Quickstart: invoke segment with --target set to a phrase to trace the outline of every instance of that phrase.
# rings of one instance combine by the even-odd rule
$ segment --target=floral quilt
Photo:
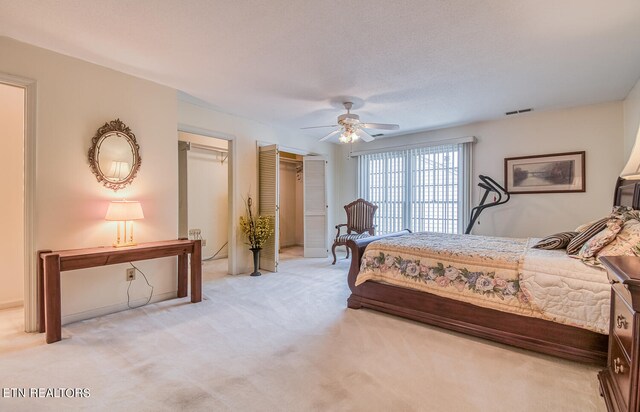
[[[596,326],[588,322],[577,322],[570,316],[564,322],[561,316],[546,314],[542,308],[550,306],[536,299],[546,299],[547,293],[533,295],[523,285],[530,283],[528,278],[523,282],[521,275],[523,262],[529,249],[529,239],[523,239],[469,235],[445,234],[425,232],[389,238],[371,243],[367,248],[363,257],[360,272],[356,281],[356,286],[369,280],[423,291],[489,308],[522,315],[543,318],[602,332],[602,321]],[[602,282],[604,287],[608,287],[605,274]]]

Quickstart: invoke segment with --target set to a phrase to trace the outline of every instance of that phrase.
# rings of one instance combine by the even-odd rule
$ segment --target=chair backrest
[[[365,200],[360,198],[344,206],[347,216],[347,232],[350,233],[353,231],[360,233],[367,231],[372,235],[374,235],[374,216],[378,206],[375,205]]]

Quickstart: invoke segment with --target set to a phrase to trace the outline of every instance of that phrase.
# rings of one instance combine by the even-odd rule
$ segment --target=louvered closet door
[[[304,213],[304,257],[327,257],[328,253],[327,240],[328,240],[327,227],[327,211],[326,180],[326,159],[315,156],[310,156],[303,159]]]
[[[262,248],[260,260],[260,268],[272,272],[276,272],[278,264],[279,226],[279,153],[277,144],[276,145],[264,146],[259,148],[259,205],[258,210],[260,215],[270,216],[274,216],[274,233]]]

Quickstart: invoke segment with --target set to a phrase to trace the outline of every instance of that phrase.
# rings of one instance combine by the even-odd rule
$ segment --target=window
[[[380,153],[360,154],[359,159],[358,188],[359,196],[379,206],[375,218],[376,232],[381,234],[393,232],[408,228],[415,232],[426,231],[449,233],[462,233],[469,213],[471,142],[433,146]]]

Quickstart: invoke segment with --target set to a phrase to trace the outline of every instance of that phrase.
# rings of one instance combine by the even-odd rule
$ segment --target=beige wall
[[[0,36],[0,55],[7,57],[0,59],[0,72],[34,79],[37,83],[37,173],[35,240],[37,249],[65,249],[108,245],[114,241],[115,223],[103,221],[109,200],[124,198],[141,201],[145,216],[144,220],[136,222],[136,240],[140,242],[175,238],[177,234],[177,195],[176,90]],[[87,153],[96,129],[106,122],[119,117],[136,135],[141,148],[142,168],[132,185],[116,193],[99,184],[89,169]],[[125,264],[95,269],[67,272],[62,274],[62,304],[63,322],[85,318],[126,308],[127,284],[125,280]],[[175,261],[166,259],[161,261],[143,261],[138,265],[150,278],[158,298],[175,296],[176,266]],[[131,290],[133,299],[143,299],[148,292],[140,275]]]
[[[9,307],[18,306],[23,302],[24,294],[24,183],[24,158],[23,154],[24,138],[24,108],[25,98],[24,89],[7,85],[0,83],[0,139],[3,145],[0,154],[0,163],[3,168],[3,177],[0,181],[0,192],[4,198],[0,211],[3,221],[2,227],[3,235],[0,239],[0,259],[2,266],[0,273],[0,309]]]
[[[353,150],[360,150],[426,141],[476,135],[478,142],[474,148],[473,166],[474,186],[473,201],[474,205],[478,203],[482,192],[477,186],[479,174],[489,175],[499,182],[504,180],[504,158],[509,157],[586,150],[586,193],[513,195],[509,203],[483,212],[473,232],[477,234],[520,237],[548,235],[559,231],[570,230],[582,223],[606,214],[611,208],[615,181],[623,166],[623,112],[622,101],[602,104],[555,111],[529,113],[510,118],[433,131],[409,137],[384,138],[368,144],[361,144]],[[347,159],[349,147],[340,145],[338,157],[339,190],[337,208],[356,198],[356,177],[357,159]],[[338,221],[345,218],[338,213]]]
[[[249,192],[255,197],[257,190],[257,166],[256,145],[259,141],[264,144],[279,144],[283,150],[290,151],[296,149],[325,156],[329,162],[327,170],[328,200],[329,205],[335,205],[333,188],[334,145],[306,137],[300,134],[274,128],[261,123],[215,110],[205,104],[190,98],[187,100],[182,98],[178,100],[178,121],[182,127],[194,128],[207,131],[216,136],[225,136],[233,140],[231,144],[233,160],[231,166],[231,171],[235,176],[234,200],[235,204],[234,210],[230,210],[229,218],[234,224],[236,239],[234,245],[237,253],[234,257],[230,255],[234,261],[231,265],[233,274],[242,273],[248,273],[251,269],[251,255],[235,223],[244,212],[244,205],[243,200]],[[330,206],[329,212],[328,223],[333,222],[333,211]]]
[[[640,123],[640,79],[630,92],[624,102],[624,159],[628,158],[638,135]]]

